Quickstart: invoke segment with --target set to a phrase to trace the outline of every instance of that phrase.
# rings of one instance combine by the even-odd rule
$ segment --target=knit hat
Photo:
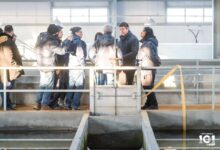
[[[69,30],[71,31],[74,36],[75,34],[75,33],[80,31],[82,28],[80,27],[73,27]]]
[[[61,31],[62,28],[60,28],[61,26],[58,27],[58,26],[54,24],[50,24],[47,29],[47,31],[48,33],[53,35],[54,34],[55,34],[60,31]]]
[[[114,28],[110,25],[105,25],[104,28],[104,33],[112,33],[113,29]]]

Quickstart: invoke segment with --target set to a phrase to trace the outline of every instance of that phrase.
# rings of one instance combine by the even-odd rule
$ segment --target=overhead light
[[[147,17],[147,19],[145,23],[144,24],[145,26],[149,26],[154,25],[156,24],[155,20],[151,17]]]
[[[58,18],[57,16],[56,19],[52,22],[55,24],[61,26],[63,26],[62,23]]]

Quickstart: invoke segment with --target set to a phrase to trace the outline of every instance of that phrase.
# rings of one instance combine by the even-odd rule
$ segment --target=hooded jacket
[[[38,37],[37,42],[35,47],[37,54],[37,62],[39,66],[46,67],[52,67],[56,66],[55,61],[55,54],[64,55],[67,48],[61,46],[61,40],[53,35],[46,33],[48,32],[42,32],[44,33],[40,33],[40,35]],[[53,69],[50,69],[46,70],[40,70],[45,72],[52,71],[53,71]]]
[[[73,35],[73,40],[70,42],[76,46],[72,48],[74,49],[70,49],[68,50],[69,56],[69,66],[85,66],[85,59],[87,56],[87,54],[86,43],[82,40],[81,39],[79,36],[75,35]]]
[[[149,57],[151,61],[152,61],[154,66],[159,66],[161,65],[161,61],[159,56],[158,53],[158,48],[157,50],[158,44],[158,40],[155,38],[152,37],[147,39],[142,39],[141,42],[142,42],[141,49],[148,48],[149,50]]]
[[[99,46],[96,51],[97,51],[95,58],[95,65],[101,67],[111,67],[120,65],[121,67],[122,63],[120,59],[119,63],[116,59],[115,61],[114,58],[118,58],[122,59],[122,55],[121,51],[116,48],[115,43],[114,37],[110,34],[106,33],[108,34],[105,34],[97,41]],[[103,70],[103,73],[112,73],[112,70]]]
[[[142,41],[141,39],[142,44],[140,50],[138,51],[138,55],[137,57],[139,61],[139,66],[144,67],[150,67],[159,66],[160,64],[160,58],[159,58],[157,50],[158,42],[156,38],[148,38],[147,40],[143,39]],[[142,70],[141,73],[141,80],[143,81],[147,78],[149,81],[151,78],[151,83],[149,82],[148,84],[152,84],[153,76],[152,76],[155,71],[151,69],[147,70]]]

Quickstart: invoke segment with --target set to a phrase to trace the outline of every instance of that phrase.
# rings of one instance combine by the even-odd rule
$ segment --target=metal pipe
[[[7,84],[6,86],[7,82],[7,70],[5,69],[3,69],[3,82],[4,80],[3,87],[3,93],[4,97],[3,95],[4,99],[3,97],[4,104],[3,109],[5,112],[7,109]]]

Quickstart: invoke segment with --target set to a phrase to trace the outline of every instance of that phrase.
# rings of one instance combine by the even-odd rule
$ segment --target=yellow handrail
[[[183,136],[183,141],[182,146],[183,150],[186,149],[186,99],[185,94],[184,81],[183,77],[182,68],[180,65],[177,65],[172,69],[157,83],[146,95],[147,96],[149,95],[162,85],[166,79],[167,80],[172,74],[174,74],[177,69],[179,69],[180,73],[181,90],[181,94],[182,106],[182,123],[183,133],[182,138]]]

